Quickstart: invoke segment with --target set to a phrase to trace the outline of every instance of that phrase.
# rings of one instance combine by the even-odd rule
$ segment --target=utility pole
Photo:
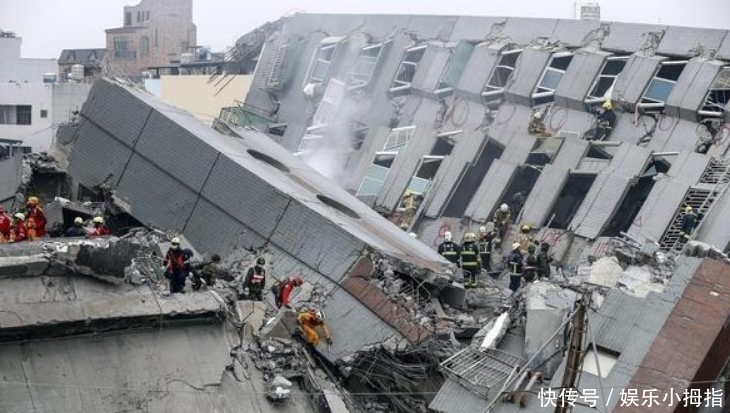
[[[561,394],[554,412],[557,413],[567,413],[573,410],[566,397],[566,392],[571,389],[575,389],[577,379],[580,372],[582,361],[581,359],[584,337],[586,333],[586,309],[589,304],[591,295],[589,292],[584,292],[575,304],[575,313],[572,322],[572,332],[566,367],[561,386]]]

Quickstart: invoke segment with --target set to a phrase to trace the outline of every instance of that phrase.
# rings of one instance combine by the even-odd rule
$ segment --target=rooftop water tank
[[[84,80],[84,66],[80,64],[73,64],[71,68],[71,78],[72,80],[80,82]]]

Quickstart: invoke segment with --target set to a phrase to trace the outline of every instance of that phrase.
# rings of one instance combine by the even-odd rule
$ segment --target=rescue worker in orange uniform
[[[91,238],[95,237],[111,235],[111,232],[108,227],[105,226],[103,217],[95,217],[93,220],[94,229],[89,233],[89,237]]]
[[[325,314],[321,311],[307,311],[299,314],[297,317],[298,324],[305,336],[305,339],[307,343],[313,346],[318,346],[320,339],[320,337],[317,331],[317,327],[321,328],[324,338],[328,344],[332,344],[332,341],[329,330],[325,322]]]
[[[16,213],[14,216],[14,220],[13,225],[11,229],[10,238],[9,242],[13,243],[16,242],[20,242],[28,240],[27,228],[25,222],[26,218],[23,213]]]
[[[45,237],[46,227],[47,220],[44,212],[39,205],[39,199],[36,197],[30,197],[26,204],[27,213],[26,214],[26,223],[28,234],[28,238],[31,242],[37,238]]]
[[[11,229],[12,225],[12,220],[8,214],[5,211],[4,207],[0,205],[0,244],[7,242],[10,238]]]
[[[290,308],[290,298],[291,294],[295,288],[301,286],[304,282],[302,278],[298,277],[289,277],[287,280],[277,286],[275,298],[277,308],[285,307]]]

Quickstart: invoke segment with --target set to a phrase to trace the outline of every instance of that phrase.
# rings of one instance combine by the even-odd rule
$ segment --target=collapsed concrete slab
[[[525,355],[528,360],[537,355],[532,367],[541,366],[535,370],[539,371],[550,378],[559,367],[562,360],[561,354],[555,355],[550,352],[538,352],[563,322],[574,305],[576,296],[575,292],[547,282],[538,282],[527,285],[526,302],[527,318],[525,328]],[[547,348],[562,348],[564,341],[563,335],[558,334],[551,341]]]

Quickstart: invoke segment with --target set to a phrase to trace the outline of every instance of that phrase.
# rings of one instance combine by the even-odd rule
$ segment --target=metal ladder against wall
[[[694,229],[690,239],[697,233],[704,219],[709,213],[714,205],[716,200],[722,196],[730,183],[730,158],[713,158],[697,184],[689,189],[674,219],[664,235],[660,244],[662,250],[670,253],[675,256],[681,254],[687,242],[680,234],[682,230],[682,223],[684,216],[684,208],[688,205],[692,207],[699,217],[703,218]]]
[[[268,89],[278,89],[281,85],[281,75],[289,44],[285,36],[280,35],[274,43],[275,50],[273,59],[271,59],[266,71],[268,74],[265,86]]]

